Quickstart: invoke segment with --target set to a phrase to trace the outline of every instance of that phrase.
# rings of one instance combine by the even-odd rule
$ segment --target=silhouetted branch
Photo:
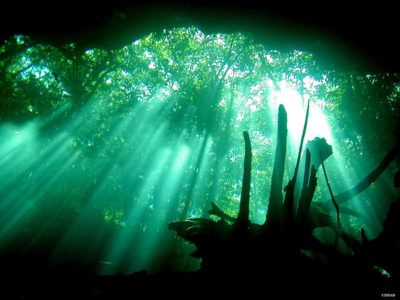
[[[303,129],[297,160],[293,177],[291,179],[286,187],[286,192],[284,201],[283,206],[284,216],[285,222],[291,222],[293,219],[293,214],[294,192],[294,187],[295,189],[297,175],[300,163],[300,161],[303,145],[306,131],[308,122],[309,113],[310,101],[308,101],[307,109]]]
[[[361,181],[357,185],[350,189],[335,196],[337,203],[342,203],[351,199],[357,195],[362,192],[375,181],[398,155],[400,149],[399,145],[396,145],[388,152],[376,168]]]
[[[304,194],[303,198],[299,199],[302,200],[299,202],[298,219],[300,222],[304,222],[307,220],[311,204],[317,184],[316,170],[314,166],[312,166],[311,169],[311,173],[309,178],[308,185]]]
[[[335,245],[337,248],[338,239],[338,235],[340,231],[341,226],[340,219],[339,206],[336,200],[329,182],[327,174],[324,163],[322,158],[322,154],[320,155],[321,159],[321,162],[324,176],[326,181],[330,196],[331,196],[331,200],[335,208],[336,212],[337,225],[337,229],[335,241]]]
[[[306,158],[304,172],[303,185],[301,194],[300,199],[298,204],[297,215],[299,221],[303,220],[305,215],[306,197],[307,197],[308,185],[310,173],[310,169],[311,155],[309,149],[306,149]]]
[[[302,150],[304,142],[304,140],[307,128],[309,115],[310,101],[308,101],[306,113],[306,115],[303,128],[299,150],[298,154],[297,159],[296,165],[293,177],[293,185],[295,185],[301,158]]]

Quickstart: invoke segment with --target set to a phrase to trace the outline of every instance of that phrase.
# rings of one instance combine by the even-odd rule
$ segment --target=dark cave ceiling
[[[331,3],[313,3],[309,2],[295,3],[286,2],[281,5],[267,5],[265,1],[250,0],[244,1],[170,1],[166,2],[149,0],[136,2],[123,1],[97,2],[71,0],[73,1],[56,1],[49,3],[37,1],[22,2],[18,1],[9,2],[0,9],[0,37],[2,41],[15,34],[26,34],[38,41],[59,45],[74,41],[85,47],[117,48],[154,31],[181,26],[196,26],[206,33],[243,31],[252,35],[255,40],[262,43],[270,49],[289,50],[297,49],[312,52],[321,63],[329,68],[368,72],[395,72],[400,70],[398,55],[400,49],[397,42],[398,27],[395,9],[392,4],[379,3],[350,6],[349,4],[337,2]]]

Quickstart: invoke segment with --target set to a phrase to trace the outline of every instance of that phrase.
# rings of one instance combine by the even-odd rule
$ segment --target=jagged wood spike
[[[308,185],[310,173],[311,154],[309,150],[310,149],[306,149],[306,156],[304,172],[303,185],[299,202],[298,203],[297,214],[297,218],[300,222],[303,219],[305,211],[306,198],[308,193]]]
[[[237,226],[238,225],[248,226],[250,222],[249,217],[249,208],[250,194],[251,172],[252,152],[250,138],[248,132],[244,131],[243,135],[245,143],[245,149],[244,166],[242,186],[240,205],[239,213],[236,222]]]
[[[400,150],[400,145],[395,145],[385,156],[381,161],[378,166],[361,181],[357,185],[350,189],[346,191],[336,195],[335,196],[336,201],[340,204],[345,202],[351,199],[363,191],[375,181],[398,155]]]
[[[309,182],[310,170],[311,158],[311,154],[309,150],[310,149],[306,149],[306,158],[305,165],[304,176],[303,185],[302,194],[306,195],[308,183]]]
[[[310,104],[310,100],[308,100],[305,119],[304,123],[303,130],[301,138],[297,160],[295,169],[292,181],[293,181],[293,185],[295,185],[298,171],[300,163],[303,146],[308,123],[309,113]]]
[[[280,105],[278,112],[278,134],[276,150],[273,170],[271,183],[270,194],[267,213],[266,218],[266,223],[268,227],[276,223],[281,219],[282,201],[283,201],[282,188],[283,178],[287,144],[287,114],[285,109],[283,105]]]
[[[284,215],[285,223],[292,222],[293,220],[293,215],[294,193],[294,187],[295,189],[297,175],[300,163],[300,160],[306,132],[308,121],[309,115],[310,101],[309,99],[307,106],[306,115],[304,123],[302,135],[298,153],[297,160],[293,177],[291,179],[286,187],[286,192],[283,205],[283,211]]]

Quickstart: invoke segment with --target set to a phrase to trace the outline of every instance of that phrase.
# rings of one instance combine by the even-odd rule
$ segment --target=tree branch
[[[336,200],[334,195],[330,184],[328,178],[324,163],[322,158],[322,154],[320,154],[322,167],[324,176],[326,181],[327,186],[329,191],[330,197],[331,195],[331,200],[335,208],[336,212],[337,229],[336,234],[335,243],[335,247],[337,247],[338,243],[338,238],[341,227],[340,216],[339,206]]]
[[[296,180],[299,167],[302,150],[306,131],[308,122],[310,103],[310,101],[308,101],[307,109],[303,129],[297,160],[293,177],[291,179],[286,187],[286,192],[283,207],[285,222],[292,222],[293,220],[293,215],[294,193],[294,189],[296,184]]]
[[[362,192],[376,180],[397,156],[399,154],[400,146],[396,144],[385,156],[376,168],[355,186],[352,188],[335,196],[337,203],[340,204],[345,202],[351,199]]]

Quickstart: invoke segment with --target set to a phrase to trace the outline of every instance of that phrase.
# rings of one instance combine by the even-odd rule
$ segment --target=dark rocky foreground
[[[379,276],[367,274],[361,270],[342,272],[333,268],[319,268],[309,264],[300,269],[295,268],[278,270],[273,267],[260,273],[244,273],[238,274],[232,273],[210,274],[199,272],[173,272],[154,274],[143,271],[127,275],[100,276],[66,268],[30,271],[23,273],[1,273],[2,299],[120,299],[143,299],[151,297],[168,297],[189,299],[195,297],[207,299],[218,298],[227,299],[240,297],[246,299],[253,297],[262,297],[262,299],[387,299],[396,299],[400,296],[399,289],[400,285],[396,285],[395,281],[387,280]]]

